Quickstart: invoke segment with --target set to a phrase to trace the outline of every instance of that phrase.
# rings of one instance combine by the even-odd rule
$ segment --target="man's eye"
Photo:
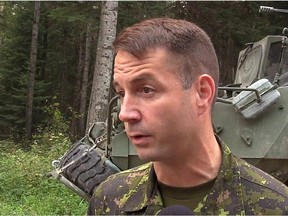
[[[153,92],[154,90],[152,88],[148,87],[143,87],[143,92],[147,94]]]

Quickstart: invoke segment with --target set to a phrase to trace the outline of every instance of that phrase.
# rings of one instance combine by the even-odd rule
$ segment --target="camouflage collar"
[[[240,168],[235,158],[232,154],[230,150],[225,143],[221,141],[219,137],[215,136],[222,150],[222,163],[216,180],[214,185],[209,193],[198,206],[195,210],[195,214],[199,213],[207,215],[215,214],[228,215],[244,215],[245,213],[243,199]]]
[[[243,215],[245,211],[244,210],[243,196],[242,194],[240,176],[240,169],[236,161],[229,148],[217,137],[216,138],[222,150],[222,161],[218,176],[212,189],[198,205],[194,210],[194,214],[200,214],[205,215],[216,214]],[[131,213],[144,213],[148,215],[153,215],[163,209],[163,205],[160,193],[157,187],[157,182],[156,175],[154,171],[152,163],[141,166],[140,175],[142,175],[136,187],[120,208],[122,212]]]

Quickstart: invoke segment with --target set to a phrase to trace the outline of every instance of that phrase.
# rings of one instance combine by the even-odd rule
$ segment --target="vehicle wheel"
[[[65,169],[64,168],[63,174],[66,178],[78,187],[87,193],[92,196],[93,193],[97,186],[109,176],[115,173],[115,171],[111,170],[109,167],[105,166],[103,159],[101,159],[102,154],[94,149],[92,151],[88,151],[87,154],[82,157],[83,153],[91,147],[85,143],[81,142],[76,142],[73,147],[69,150],[61,160],[59,165],[61,169],[62,168],[74,160],[76,162],[72,164]],[[79,156],[82,158],[78,160]]]

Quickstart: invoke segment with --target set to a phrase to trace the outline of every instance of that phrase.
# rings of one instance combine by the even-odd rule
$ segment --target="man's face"
[[[193,88],[184,90],[178,74],[175,67],[168,56],[165,50],[160,49],[150,50],[140,59],[121,49],[116,55],[114,73],[114,85],[117,92],[121,97],[121,110],[119,116],[120,120],[124,122],[127,135],[136,148],[140,159],[152,161],[171,160],[171,157],[178,151],[189,148],[193,134],[195,114],[193,110],[194,103]]]

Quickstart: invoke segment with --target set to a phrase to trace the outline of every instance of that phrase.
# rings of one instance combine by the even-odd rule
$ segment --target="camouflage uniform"
[[[230,150],[223,142],[219,141],[222,147],[222,162],[220,171],[214,185],[210,191],[192,212],[196,215],[246,215],[244,214],[252,215],[256,214],[261,215],[281,215],[288,214],[288,188],[283,184],[269,175],[260,170],[241,159],[239,159],[232,155]],[[160,194],[158,189],[156,176],[154,172],[152,163],[149,163],[111,176],[97,188],[90,203],[88,211],[88,215],[93,215],[95,210],[95,215],[102,215],[109,214],[116,215],[125,214],[154,215],[164,208]]]

